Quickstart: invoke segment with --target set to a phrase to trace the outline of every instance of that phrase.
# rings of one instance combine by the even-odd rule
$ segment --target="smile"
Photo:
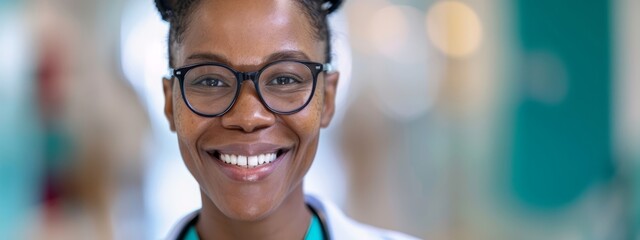
[[[243,168],[254,168],[263,166],[276,161],[283,155],[290,150],[283,148],[277,149],[269,147],[273,150],[263,149],[263,151],[253,149],[252,151],[246,151],[246,149],[241,150],[238,148],[234,148],[223,150],[218,150],[208,151],[209,155],[221,162],[231,166]]]
[[[244,155],[226,154],[219,153],[219,159],[228,164],[236,165],[242,167],[251,168],[259,166],[270,163],[276,160],[278,155],[276,151],[271,153],[265,153],[257,155],[247,156]]]
[[[288,159],[290,148],[279,148],[273,145],[256,144],[254,145],[233,145],[225,147],[224,150],[215,150],[207,151],[209,155],[217,164],[225,175],[236,181],[245,182],[255,182],[264,179],[277,169],[280,163]]]

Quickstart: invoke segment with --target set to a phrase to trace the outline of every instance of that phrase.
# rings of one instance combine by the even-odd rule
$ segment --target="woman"
[[[202,202],[202,208],[184,218],[171,233],[170,239],[405,239],[409,236],[363,225],[346,218],[337,208],[327,202],[303,195],[302,180],[311,165],[316,153],[320,129],[329,125],[334,112],[336,90],[339,74],[331,68],[329,33],[326,16],[340,6],[341,1],[297,0],[184,0],[170,1],[156,0],[156,4],[164,19],[170,23],[169,44],[169,60],[173,76],[164,80],[165,111],[171,130],[176,132],[182,157],[188,169],[200,185]]]

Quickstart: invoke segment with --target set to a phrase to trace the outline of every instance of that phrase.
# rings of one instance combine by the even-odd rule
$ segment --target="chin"
[[[268,201],[264,201],[258,202],[253,201],[249,202],[235,202],[232,204],[225,204],[225,206],[218,206],[218,209],[226,216],[231,219],[239,221],[246,221],[248,222],[259,221],[267,217],[273,212],[276,207],[274,202]]]

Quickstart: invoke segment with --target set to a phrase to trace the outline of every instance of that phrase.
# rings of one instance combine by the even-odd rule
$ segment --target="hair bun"
[[[327,12],[327,14],[333,13],[334,12],[342,5],[343,1],[344,0],[325,0],[325,3],[324,1],[323,6]]]
[[[173,0],[155,0],[155,4],[157,9],[161,16],[164,21],[169,21],[169,20],[173,14],[172,7]]]

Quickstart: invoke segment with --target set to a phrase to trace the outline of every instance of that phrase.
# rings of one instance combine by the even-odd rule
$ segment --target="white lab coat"
[[[316,210],[323,223],[326,224],[327,229],[328,239],[333,240],[357,240],[361,239],[370,240],[413,240],[417,238],[401,233],[377,228],[357,222],[349,218],[336,206],[329,201],[310,195],[306,195],[305,198],[306,203]],[[172,240],[177,240],[180,235],[194,218],[198,215],[199,210],[189,214],[180,220],[173,228],[169,234],[167,239]]]

